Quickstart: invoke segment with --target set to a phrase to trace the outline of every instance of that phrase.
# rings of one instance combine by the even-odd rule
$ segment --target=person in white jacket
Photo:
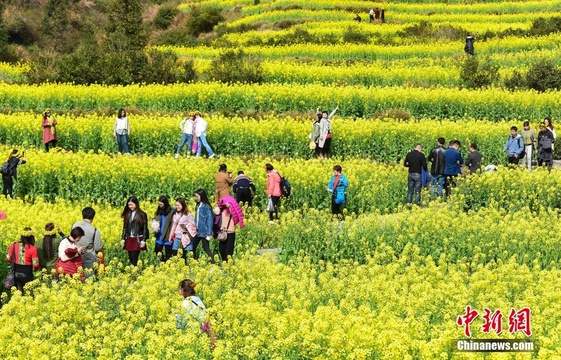
[[[330,152],[332,138],[331,129],[331,120],[332,118],[339,108],[338,106],[329,114],[325,111],[321,112],[322,117],[319,124],[320,126],[320,135],[318,145],[319,149],[319,156],[322,158],[328,157]],[[318,108],[317,112],[319,115],[320,108]]]
[[[123,153],[123,150],[126,155],[131,155],[129,151],[128,142],[128,138],[130,135],[130,127],[129,123],[128,118],[124,109],[119,109],[117,118],[115,119],[114,128],[114,136],[117,140],[119,152]]]
[[[206,139],[206,132],[208,124],[201,116],[200,112],[195,113],[195,133],[198,142],[197,157],[201,155],[202,146],[204,146],[208,154],[208,157],[211,158],[215,156],[214,152],[208,143]]]
[[[187,144],[187,156],[188,158],[192,149],[195,119],[195,115],[190,115],[188,118],[181,121],[179,126],[182,131],[182,137],[176,152],[175,155],[176,160],[181,152],[181,151],[185,144]]]

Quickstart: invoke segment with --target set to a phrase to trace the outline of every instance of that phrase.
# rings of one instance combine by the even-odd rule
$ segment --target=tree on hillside
[[[142,17],[142,8],[140,0],[111,0],[108,7],[108,25],[106,29],[106,39],[110,47],[115,51],[135,51],[142,50],[147,44],[148,39]]]
[[[56,52],[65,52],[68,47],[67,42],[67,37],[69,25],[69,14],[70,0],[48,0],[45,6],[44,16],[41,23],[41,31],[46,38],[45,43],[50,45]]]

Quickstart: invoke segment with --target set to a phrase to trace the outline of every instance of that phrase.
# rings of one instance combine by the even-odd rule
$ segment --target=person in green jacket
[[[56,261],[58,257],[58,248],[62,240],[65,236],[60,229],[55,229],[55,224],[51,222],[45,225],[45,230],[43,239],[38,240],[36,244],[36,248],[37,248],[40,266],[41,269],[45,269],[49,274],[55,267]],[[57,232],[59,236],[57,238]]]

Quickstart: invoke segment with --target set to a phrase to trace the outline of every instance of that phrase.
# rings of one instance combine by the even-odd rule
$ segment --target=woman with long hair
[[[121,108],[118,112],[117,118],[115,119],[114,128],[114,136],[117,141],[119,153],[123,153],[123,152],[127,155],[131,155],[129,151],[128,142],[128,138],[130,135],[130,126],[128,118],[125,110]]]
[[[154,214],[153,223],[157,225],[157,228],[152,228],[152,231],[156,238],[155,241],[155,254],[162,254],[160,258],[162,262],[167,261],[172,255],[172,248],[173,242],[168,241],[173,221],[173,212],[176,210],[171,206],[167,197],[163,195],[159,197],[157,202],[158,206]]]
[[[34,279],[33,272],[34,270],[38,270],[40,266],[39,264],[38,253],[34,245],[35,243],[35,238],[31,228],[26,227],[20,237],[19,242],[15,242],[10,245],[6,257],[6,261],[13,265],[14,270],[15,284],[18,290],[20,290],[23,294],[24,285]]]
[[[169,240],[173,242],[172,253],[175,257],[181,247],[183,250],[183,259],[187,259],[186,255],[187,251],[192,249],[192,245],[189,236],[185,237],[189,227],[193,228],[195,226],[194,219],[188,209],[185,199],[180,197],[176,199],[175,210],[173,216],[173,226],[169,238]]]
[[[121,245],[128,253],[130,262],[133,266],[137,266],[140,251],[146,250],[146,242],[149,237],[147,214],[141,210],[137,197],[131,196],[127,201],[125,206],[121,215],[123,219],[123,227],[121,239]]]
[[[214,217],[208,197],[204,189],[197,189],[194,194],[195,200],[197,204],[195,214],[195,221],[197,228],[196,236],[192,239],[193,249],[193,254],[195,259],[198,259],[197,248],[200,242],[202,242],[204,251],[210,258],[211,263],[215,263],[209,242],[213,237],[213,225]]]
[[[57,146],[56,145],[58,138],[57,132],[56,130],[57,122],[52,114],[50,109],[46,109],[42,116],[43,138],[42,138],[45,148],[46,152],[49,152],[49,148],[53,148]]]
[[[38,240],[36,246],[38,253],[40,268],[45,269],[49,274],[55,267],[56,262],[58,255],[58,248],[62,240],[65,236],[60,230],[60,228],[57,230],[54,223],[50,222],[45,225],[44,235],[43,239]],[[57,232],[60,236],[60,237],[57,236]]]

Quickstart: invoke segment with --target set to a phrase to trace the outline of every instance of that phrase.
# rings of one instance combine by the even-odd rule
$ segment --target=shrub
[[[522,89],[526,88],[527,86],[525,79],[525,77],[517,70],[515,70],[512,75],[504,80],[504,86],[511,91]]]
[[[554,17],[547,19],[541,17],[534,20],[532,24],[532,27],[528,30],[528,34],[532,36],[542,36],[561,31],[561,17]]]
[[[467,56],[461,66],[460,79],[467,88],[480,88],[489,86],[499,79],[499,65],[493,63],[488,59],[480,65],[478,58],[474,56]]]
[[[541,60],[530,68],[526,75],[526,81],[528,88],[543,92],[549,89],[561,89],[561,69],[548,60]]]
[[[153,24],[155,28],[164,30],[168,28],[172,23],[175,17],[179,11],[175,6],[171,5],[161,6],[153,21]]]
[[[187,32],[185,28],[172,28],[161,33],[157,38],[153,39],[151,43],[154,45],[163,45],[186,46],[193,47],[198,46],[200,42],[194,37]]]
[[[190,18],[188,22],[187,30],[189,34],[193,36],[197,36],[203,33],[211,32],[218,23],[224,21],[224,17],[221,13],[221,9],[216,7],[207,7],[203,8],[196,6],[192,6],[190,13]]]
[[[246,54],[240,49],[236,50],[228,50],[222,53],[216,58],[212,60],[209,71],[210,77],[218,81],[228,83],[242,82],[253,83],[261,83],[263,80],[263,71],[260,60]]]
[[[343,35],[343,42],[348,43],[362,44],[366,44],[370,42],[370,39],[367,34],[361,32],[356,30],[352,27],[349,26],[344,32]]]

